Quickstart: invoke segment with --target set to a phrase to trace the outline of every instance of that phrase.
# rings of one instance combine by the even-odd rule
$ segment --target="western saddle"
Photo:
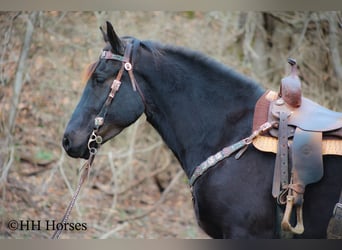
[[[333,154],[342,156],[342,113],[333,111],[323,107],[316,103],[302,96],[301,83],[297,73],[296,61],[292,59],[287,60],[291,67],[291,74],[282,79],[279,93],[268,91],[258,100],[255,109],[253,125],[253,131],[266,122],[277,124],[272,129],[257,137],[253,141],[253,145],[259,150],[266,152],[272,152],[276,154],[272,192],[273,197],[277,199],[279,215],[282,219],[280,225],[280,234],[285,237],[303,233],[304,229],[302,211],[304,199],[304,194],[306,185],[319,181],[323,175],[323,159],[322,155]],[[338,217],[340,218],[338,233],[342,239],[342,199],[335,205],[334,214],[339,213]],[[296,211],[293,222],[292,208],[296,208]],[[285,210],[281,209],[281,205],[285,205]],[[296,226],[292,226],[295,222]],[[336,230],[332,233],[336,234]]]

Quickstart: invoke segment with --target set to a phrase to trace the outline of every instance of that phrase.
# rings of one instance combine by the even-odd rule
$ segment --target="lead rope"
[[[93,133],[89,139],[88,144],[90,155],[86,163],[82,166],[81,171],[82,171],[77,188],[71,200],[61,221],[62,225],[63,224],[67,222],[71,212],[73,208],[80,191],[83,184],[89,175],[90,166],[91,167],[98,149],[99,148],[102,141],[102,137],[96,135],[96,130],[94,129]],[[56,229],[54,233],[51,238],[52,239],[59,239],[60,234],[62,233],[63,229]],[[97,148],[93,147],[91,147],[91,142],[96,142],[96,143],[98,147]]]
[[[79,183],[63,217],[61,222],[62,224],[66,223],[68,219],[73,208],[82,186],[85,181],[89,175],[89,171],[92,164],[100,146],[103,140],[101,136],[97,135],[98,130],[104,123],[104,117],[106,116],[107,110],[112,101],[116,93],[119,89],[121,84],[120,78],[121,79],[124,68],[124,64],[119,71],[117,76],[114,80],[111,86],[111,90],[99,114],[94,121],[94,128],[90,137],[88,141],[88,148],[90,156],[85,164],[81,168],[82,173],[80,178]],[[58,239],[61,233],[62,233],[62,229],[57,229],[52,236],[51,239]],[[95,143],[96,147],[91,145]]]
[[[99,115],[95,119],[94,123],[95,127],[88,141],[88,147],[90,155],[86,163],[81,168],[82,173],[80,178],[79,183],[62,219],[61,223],[63,224],[67,222],[68,219],[73,208],[82,186],[85,181],[89,175],[89,171],[91,167],[95,157],[102,142],[103,141],[101,136],[97,135],[98,129],[103,125],[104,121],[104,117],[106,116],[107,110],[112,101],[116,93],[119,89],[121,84],[120,78],[121,79],[125,67],[124,63],[119,71],[117,76],[112,83],[110,92],[103,106],[100,111]],[[50,239],[59,239],[60,234],[62,233],[62,229],[56,229],[54,233]],[[95,143],[97,147],[92,146],[93,143]]]

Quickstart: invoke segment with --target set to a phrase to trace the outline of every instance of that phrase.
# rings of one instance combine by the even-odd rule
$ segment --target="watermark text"
[[[7,222],[7,228],[12,231],[38,231],[42,230],[53,231],[57,230],[68,231],[86,231],[87,229],[87,223],[73,222],[58,222],[54,220],[16,220],[12,219]]]

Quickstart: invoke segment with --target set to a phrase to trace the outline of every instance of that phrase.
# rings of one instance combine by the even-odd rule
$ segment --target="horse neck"
[[[164,51],[165,57],[161,56],[155,66],[155,70],[146,75],[147,82],[144,87],[147,98],[147,106],[146,113],[147,119],[162,137],[165,142],[173,152],[181,164],[188,177],[192,174],[195,167],[209,156],[215,153],[225,146],[240,139],[250,133],[254,106],[258,98],[262,93],[262,89],[244,77],[203,56],[172,51],[172,53]]]

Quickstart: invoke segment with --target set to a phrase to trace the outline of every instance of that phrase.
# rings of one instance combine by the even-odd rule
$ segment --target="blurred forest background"
[[[79,180],[79,170],[84,161],[68,158],[61,146],[63,131],[82,93],[81,75],[84,68],[96,59],[104,45],[99,28],[107,20],[111,21],[120,36],[129,35],[142,39],[154,40],[197,50],[258,81],[263,87],[278,90],[280,79],[290,72],[286,61],[287,57],[294,57],[298,62],[304,95],[336,111],[342,111],[342,12],[336,12],[178,12],[73,12],[46,11],[40,12],[0,12],[0,238],[49,238],[53,231],[10,231],[7,226],[7,220],[60,220]],[[198,227],[195,219],[187,180],[179,165],[159,136],[143,117],[113,140],[102,147],[91,170],[89,178],[82,189],[76,205],[69,219],[70,222],[87,223],[87,231],[63,232],[61,238],[208,238]]]

